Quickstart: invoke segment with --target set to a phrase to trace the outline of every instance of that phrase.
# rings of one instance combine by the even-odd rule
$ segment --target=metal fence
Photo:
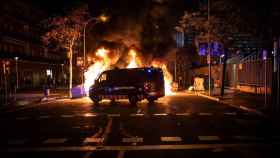
[[[234,87],[237,88],[243,87],[243,89],[247,89],[249,91],[254,91],[254,93],[264,93],[265,88],[266,86],[269,92],[270,92],[271,87],[272,83],[272,61],[269,59],[265,61],[260,59],[256,59],[254,60],[244,60],[239,63],[233,64],[228,64],[227,69],[227,82],[228,86]]]

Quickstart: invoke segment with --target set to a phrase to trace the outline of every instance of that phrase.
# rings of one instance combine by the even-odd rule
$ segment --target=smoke
[[[133,45],[138,48],[141,48],[140,38],[141,34],[140,34],[142,30],[142,26],[141,21],[137,21],[134,19],[130,17],[119,17],[116,23],[112,27],[114,28],[109,28],[108,32],[107,33],[103,38],[103,40],[114,42],[118,42],[123,44],[124,46],[129,47],[133,46]]]

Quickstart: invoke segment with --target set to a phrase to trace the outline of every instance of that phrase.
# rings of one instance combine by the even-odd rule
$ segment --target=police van
[[[164,78],[162,70],[163,69],[151,67],[146,67],[144,68],[120,69],[107,70],[101,73],[93,85],[89,88],[89,96],[93,102],[97,104],[103,99],[115,100],[120,99],[128,99],[131,104],[135,105],[139,101],[146,99],[150,102],[152,102],[165,95],[164,90]]]

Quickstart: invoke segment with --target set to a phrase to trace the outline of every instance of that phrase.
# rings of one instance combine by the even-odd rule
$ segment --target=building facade
[[[11,2],[2,4],[0,8],[1,12],[0,17],[0,64],[1,64],[0,71],[0,89],[8,88],[10,92],[15,86],[19,89],[27,89],[42,88],[48,77],[52,78],[53,82],[61,82],[65,76],[63,72],[63,65],[66,58],[65,53],[51,51],[44,47],[41,41],[42,29],[39,24],[42,19],[47,16],[43,12],[28,4],[18,1],[11,0]]]

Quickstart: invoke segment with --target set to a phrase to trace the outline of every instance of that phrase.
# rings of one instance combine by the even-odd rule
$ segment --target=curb
[[[220,98],[209,96],[204,94],[198,93],[196,94],[199,96],[201,96],[209,99],[212,100],[219,102],[220,100]]]
[[[236,108],[249,112],[254,113],[258,115],[266,117],[267,116],[263,113],[255,109],[249,108],[245,106],[239,105],[235,105],[222,101],[220,98],[206,95],[205,94],[197,93],[198,96],[204,97],[208,99],[213,100],[217,102],[225,104],[230,106]]]
[[[6,105],[6,107],[1,107],[0,110],[2,112],[8,112],[6,113],[14,112],[26,109],[35,107],[41,105],[57,101],[62,100],[68,98],[68,96],[61,96],[59,97],[50,97],[45,100],[42,99],[44,98],[38,98],[35,100],[21,100],[17,101],[12,105]]]

